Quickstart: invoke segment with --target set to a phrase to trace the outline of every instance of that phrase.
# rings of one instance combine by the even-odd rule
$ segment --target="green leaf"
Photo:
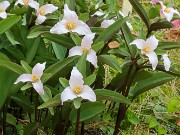
[[[50,73],[44,73],[41,78],[41,81],[44,83],[49,80],[52,76],[52,74]]]
[[[81,73],[83,76],[84,79],[86,76],[86,64],[87,52],[86,51],[84,52],[83,53],[79,60],[77,64],[77,68]]]
[[[127,117],[130,122],[135,125],[139,124],[140,122],[140,121],[136,114],[132,111],[128,109],[127,113]]]
[[[92,49],[96,52],[97,52],[104,47],[104,42],[102,41],[100,42],[99,42],[95,44],[92,45]]]
[[[84,13],[79,16],[79,20],[83,20],[81,21],[86,22],[89,20],[89,13]]]
[[[81,122],[91,118],[105,110],[105,106],[106,108],[105,104],[103,104],[100,102],[85,102],[87,103],[82,103],[80,109],[80,120]],[[73,122],[75,122],[77,117],[77,109],[73,108],[70,114],[70,120]]]
[[[37,122],[34,122],[30,123],[25,127],[23,135],[31,135],[35,134],[38,129],[38,125],[39,126]]]
[[[0,52],[0,60],[10,61],[10,59],[4,54]]]
[[[16,126],[16,116],[15,118],[12,114],[8,113],[7,113],[6,117],[6,121],[7,123],[12,125],[15,126]]]
[[[152,19],[156,18],[159,14],[159,10],[155,7],[153,7],[155,6],[151,7],[148,13],[149,14],[149,18]]]
[[[122,70],[119,63],[118,62],[116,58],[110,55],[101,55],[98,57],[98,61],[104,64],[106,64],[113,68],[119,72],[120,72],[121,74]]]
[[[29,63],[25,63],[27,62],[21,60],[20,62],[23,67],[26,71],[27,73],[31,74],[32,72],[32,68],[27,64]]]
[[[174,76],[164,73],[160,72],[155,72],[157,73],[152,73],[152,77],[150,77],[144,80],[137,82],[130,90],[129,95],[132,96],[134,97],[132,98],[134,98],[143,93],[151,89],[161,85],[175,78],[174,77]]]
[[[78,98],[73,99],[73,103],[75,108],[78,109],[81,105],[81,101],[84,100],[80,97],[76,97]]]
[[[96,43],[103,41],[105,42],[109,40],[114,34],[115,33],[119,30],[117,29],[121,29],[119,28],[126,22],[127,18],[126,16],[125,18],[121,19],[118,20],[107,28],[101,33],[100,34],[95,41],[94,44],[98,44]]]
[[[40,43],[40,38],[36,38],[32,44],[32,46],[27,50],[26,59],[27,63],[30,63],[34,58],[36,54],[38,47]]]
[[[84,85],[86,85],[90,86],[96,79],[96,74],[93,74],[84,79]]]
[[[20,16],[11,16],[13,17],[9,17],[1,21],[0,22],[0,26],[1,26],[0,30],[0,34],[1,34],[8,30],[9,29],[18,22],[21,18]]]
[[[57,94],[56,96],[50,99],[46,102],[39,106],[38,105],[38,109],[49,108],[49,107],[53,107],[61,105],[60,96],[60,94]]]
[[[162,21],[164,22],[157,22],[150,25],[150,30],[149,28],[150,33],[149,31],[150,34],[153,30],[154,31],[162,29],[171,28],[173,27],[173,24],[172,23],[167,21]]]
[[[111,90],[101,89],[98,89],[94,90],[94,91],[96,95],[98,100],[108,100],[114,102],[122,103],[129,104],[131,103],[128,99],[121,94]]]
[[[172,99],[167,105],[168,112],[175,112],[179,110],[180,110],[180,100],[178,99]]]
[[[159,126],[158,120],[157,122],[157,118],[153,117],[150,117],[147,121],[148,125],[149,123],[149,128],[153,128],[157,126],[158,124]]]
[[[57,59],[62,60],[65,58],[67,52],[67,48],[63,47],[65,46],[58,45],[58,44],[53,42],[52,45],[53,49]]]
[[[59,81],[64,88],[68,87],[69,85],[69,81],[66,79],[61,77],[60,76]]]
[[[180,44],[179,44],[175,42],[159,42],[158,47],[158,49],[168,50],[173,49],[180,48]]]
[[[81,44],[81,38],[75,33],[71,33],[70,35],[72,39],[76,45],[76,46],[80,46]]]
[[[136,0],[129,0],[129,1],[135,10],[141,18],[149,30],[150,26],[150,21],[148,16],[145,10],[140,3]]]

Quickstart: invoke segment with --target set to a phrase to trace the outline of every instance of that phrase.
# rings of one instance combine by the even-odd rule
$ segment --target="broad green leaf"
[[[53,42],[52,45],[53,49],[57,59],[62,60],[65,58],[67,52],[67,48],[65,48],[65,47]]]
[[[24,7],[26,6],[20,8],[16,8],[16,9],[11,11],[10,13],[12,14],[21,15],[27,12],[28,11],[28,7]]]
[[[122,70],[119,63],[118,64],[118,60],[114,57],[110,55],[101,55],[98,57],[98,61],[104,64],[106,64],[113,68],[119,72],[120,72],[121,74]]]
[[[81,21],[86,22],[89,20],[89,13],[84,13],[79,16],[79,20],[83,20]],[[83,0],[81,0],[81,1],[82,1]]]
[[[106,108],[105,104],[103,104],[100,102],[84,102],[86,103],[82,103],[80,109],[80,120],[81,122],[91,118],[105,110],[105,106]],[[70,114],[70,120],[73,122],[75,122],[77,117],[77,109],[73,108]]]
[[[25,110],[23,111],[26,111],[28,113],[32,113],[34,111],[34,107],[32,106],[28,96],[24,95],[20,93],[12,96],[11,95],[11,99],[15,102],[21,107]]]
[[[90,86],[96,79],[96,74],[93,74],[84,79],[84,85],[86,85]]]
[[[71,33],[70,35],[72,39],[76,45],[76,46],[80,46],[81,44],[81,38],[75,33]]]
[[[75,7],[76,3],[75,5],[75,0],[64,0],[65,4],[67,4],[70,10],[71,10],[75,11]]]
[[[81,101],[84,100],[80,97],[76,97],[78,98],[73,99],[73,103],[75,108],[78,109],[81,105]]]
[[[172,99],[167,105],[168,112],[175,112],[179,110],[180,110],[180,99]]]
[[[32,45],[27,51],[26,55],[26,59],[27,63],[30,63],[34,58],[36,54],[38,47],[40,43],[40,38],[36,38],[32,44]]]
[[[46,102],[39,106],[38,105],[38,109],[49,108],[49,107],[53,107],[61,105],[60,94],[57,94],[56,96],[51,99],[50,99]]]
[[[28,126],[25,127],[23,135],[31,135],[36,134],[37,130],[38,130],[38,126],[39,126],[37,122],[33,122],[26,125]]]
[[[11,16],[13,17],[9,17],[1,21],[0,22],[0,28],[1,26],[0,30],[0,34],[1,34],[8,30],[9,29],[18,22],[21,18],[20,16]]]
[[[125,22],[126,22],[127,18],[126,16],[125,18],[121,19],[118,20],[107,28],[101,33],[100,34],[95,41],[94,44],[98,44],[96,43],[103,41],[105,42],[109,40],[120,28]]]
[[[159,14],[159,10],[155,7],[153,7],[155,6],[151,7],[148,13],[150,19],[152,19],[156,18]]]
[[[52,74],[50,73],[44,73],[41,78],[41,81],[44,83],[49,80],[52,76]]]
[[[102,41],[100,42],[96,43],[98,44],[94,44],[93,43],[92,48],[95,52],[97,52],[104,47],[104,42]]]
[[[157,118],[150,116],[152,117],[148,118],[147,123],[149,124],[149,128],[153,128],[157,126],[158,124],[159,126],[159,121],[158,123]]]
[[[79,5],[79,7],[80,7],[82,11],[87,11],[88,9],[86,0],[76,0],[77,5]]]
[[[7,113],[6,117],[6,121],[7,123],[12,125],[15,126],[16,126],[16,116],[15,118],[12,114],[8,113]]]
[[[32,87],[33,87],[31,82],[27,82],[23,87],[21,87],[22,92],[23,91]]]
[[[125,57],[129,57],[129,53],[126,52],[122,50],[118,49],[112,49],[107,52],[116,56],[124,59]]]
[[[135,10],[141,18],[146,25],[149,30],[150,27],[150,21],[148,16],[145,10],[142,6],[138,1],[139,0],[129,0],[129,1]]]
[[[61,77],[60,76],[59,81],[64,88],[68,87],[69,85],[69,81],[66,79]]]
[[[129,95],[132,96],[134,97],[132,98],[134,98],[143,93],[151,89],[161,85],[175,78],[174,77],[174,76],[164,73],[160,72],[155,72],[157,73],[152,73],[152,77],[150,77],[144,80],[137,82],[130,90]]]
[[[180,44],[175,42],[159,42],[158,47],[158,49],[168,50],[173,49],[180,48]]]
[[[95,33],[99,35],[104,31],[104,28],[96,27],[91,27],[91,31],[94,33]]]
[[[94,91],[96,95],[98,100],[108,100],[114,102],[122,103],[129,104],[131,103],[128,99],[121,94],[114,91],[109,90],[105,89],[98,89],[94,90]]]
[[[32,68],[28,65],[29,64],[24,61],[22,59],[20,62],[23,67],[26,71],[27,73],[31,74],[32,72]]]
[[[5,54],[0,52],[0,60],[10,61],[10,60]]]
[[[84,79],[86,76],[86,63],[87,53],[89,52],[83,52],[83,54],[80,58],[77,64],[77,68],[81,73],[83,76]]]
[[[140,122],[140,121],[136,114],[132,111],[128,109],[127,113],[127,117],[130,122],[135,125],[139,124]]]
[[[159,22],[151,24],[150,27],[149,32],[150,34],[153,30],[154,31],[162,29],[171,28],[173,27],[173,24],[172,23],[167,21],[162,21],[164,22]]]

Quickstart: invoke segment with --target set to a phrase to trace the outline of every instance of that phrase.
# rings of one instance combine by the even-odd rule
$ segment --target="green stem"
[[[38,93],[34,93],[36,94],[35,97],[35,121],[38,122],[38,111],[37,106],[38,108],[38,101],[39,103],[38,98],[39,97]]]
[[[77,111],[77,115],[76,124],[75,131],[75,135],[76,135],[80,134],[77,132],[79,132],[79,128],[80,116],[80,108],[78,108]]]

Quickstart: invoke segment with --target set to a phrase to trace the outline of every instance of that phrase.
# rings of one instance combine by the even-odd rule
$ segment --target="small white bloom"
[[[110,20],[105,20],[101,23],[101,27],[104,28],[106,28],[113,24],[113,23],[116,21],[112,19]]]
[[[83,85],[84,83],[82,74],[78,71],[76,67],[73,67],[73,71],[72,69],[70,78],[69,82],[69,85],[71,86],[66,87],[62,93],[61,94],[61,99],[62,103],[69,100],[73,100],[80,97],[80,98],[90,100],[88,101],[95,102],[96,100],[96,96],[93,90],[87,85]]]
[[[96,15],[97,16],[101,16],[105,14],[105,13],[101,11],[97,11],[91,16],[95,16]]]
[[[20,82],[32,82],[32,84],[34,88],[39,94],[39,95],[43,95],[44,93],[43,85],[40,79],[43,74],[43,69],[44,71],[45,67],[46,62],[45,62],[42,64],[38,63],[34,66],[32,70],[32,74],[23,74],[19,76],[19,77],[14,84],[16,84]]]
[[[9,7],[10,3],[7,1],[2,1],[4,2],[0,2],[0,17],[4,19],[7,18],[7,13],[5,12],[8,7]]]
[[[95,35],[96,34],[88,34],[84,36],[82,40],[81,46],[76,46],[70,49],[69,52],[69,57],[72,56],[78,55],[82,55],[84,51],[87,51],[88,55],[87,53],[87,57],[86,60],[93,64],[95,68],[96,66],[97,68],[97,58],[96,53],[95,51],[91,49],[91,44],[93,43],[93,39]]]
[[[180,16],[180,14],[176,9],[172,8],[169,7],[169,8],[162,4],[164,3],[161,1],[159,2],[161,6],[161,10],[160,13],[163,18],[165,17],[169,22],[172,20],[174,14],[176,14]]]
[[[164,66],[166,71],[169,71],[171,63],[170,59],[169,59],[167,54],[163,54],[165,55],[162,55],[162,59],[164,60]]]
[[[31,6],[29,7],[37,9],[39,8],[39,3],[33,0],[17,0],[15,4],[15,5],[19,4],[27,6]]]
[[[61,34],[71,32],[75,32],[79,34],[79,35],[83,35],[90,34],[92,33],[90,29],[87,24],[80,20],[79,20],[77,15],[76,12],[72,11],[68,8],[67,4],[65,4],[64,7],[64,14],[63,19],[50,29],[50,33],[59,34]]]
[[[137,39],[130,43],[130,45],[135,44],[139,50],[140,49],[141,49],[141,53],[146,55],[149,59],[149,60],[152,65],[153,70],[155,70],[157,66],[158,62],[158,59],[156,53],[153,51],[157,48],[158,44],[158,41],[154,35],[152,36],[145,41],[146,40],[141,39]]]
[[[57,7],[52,4],[48,4],[44,5],[37,9],[36,15],[37,13],[36,25],[41,24],[46,20],[46,16],[44,15],[51,13],[52,13],[58,9],[58,7]]]

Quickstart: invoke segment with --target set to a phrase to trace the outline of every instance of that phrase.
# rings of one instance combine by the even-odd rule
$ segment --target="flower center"
[[[73,30],[75,27],[76,23],[74,22],[67,22],[66,24],[66,28],[69,30]]]
[[[85,47],[83,48],[82,49],[83,53],[85,50],[88,54],[90,50],[87,48]]]
[[[45,15],[45,10],[42,8],[38,10],[38,13],[41,15]]]
[[[169,8],[165,8],[164,11],[164,12],[169,13],[170,11],[170,9]]]
[[[29,2],[29,0],[23,0],[23,2],[26,6]]]
[[[144,47],[146,48],[143,49],[143,52],[147,53],[151,52],[150,46],[148,45]]]
[[[5,11],[1,8],[0,9],[0,13],[3,12]]]
[[[33,82],[35,83],[36,82],[39,80],[37,76],[33,75],[32,74],[32,78],[31,76]]]
[[[77,87],[73,87],[75,88],[73,89],[75,93],[76,94],[80,94],[82,91],[80,87],[79,86],[75,86]]]

